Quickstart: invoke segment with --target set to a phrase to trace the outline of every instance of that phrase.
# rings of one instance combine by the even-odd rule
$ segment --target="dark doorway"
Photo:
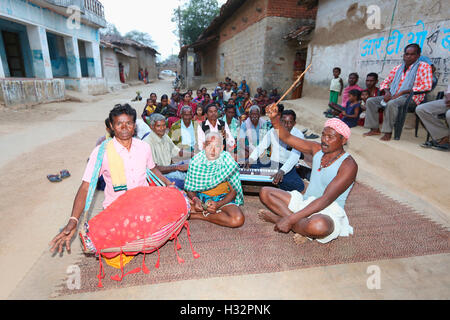
[[[2,35],[4,43],[9,71],[11,77],[26,77],[22,52],[20,41],[19,34],[14,32],[2,31]]]
[[[307,52],[307,48],[303,49],[301,49],[296,52],[294,63],[294,72],[293,79],[294,81],[298,79],[298,77],[302,74],[306,67]],[[302,97],[303,82],[303,78],[299,84],[295,87],[292,93],[291,99],[297,99]]]

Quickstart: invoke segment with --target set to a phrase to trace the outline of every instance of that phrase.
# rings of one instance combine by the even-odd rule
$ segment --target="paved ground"
[[[116,93],[96,97],[97,101],[82,103],[68,102],[43,105],[24,110],[0,110],[0,143],[2,150],[0,157],[0,175],[2,179],[0,198],[0,265],[2,272],[0,276],[0,299],[52,299],[52,293],[66,274],[67,267],[74,263],[80,250],[78,242],[74,242],[72,255],[52,256],[48,251],[48,243],[66,221],[71,211],[74,196],[80,183],[86,160],[95,144],[96,139],[103,134],[103,121],[115,103],[128,102],[135,96],[135,91],[140,90],[145,98],[151,92],[171,94],[170,81],[161,81],[146,86],[132,87]],[[174,282],[115,290],[105,290],[97,293],[77,294],[61,298],[73,299],[314,299],[448,299],[450,295],[450,276],[448,272],[450,253],[429,256],[320,267],[283,272]],[[398,188],[398,178],[388,181],[385,177],[397,170],[391,167],[381,168],[369,163],[362,157],[358,179],[423,212],[435,221],[449,227],[449,211],[444,210],[448,204],[432,197],[418,198],[415,187]],[[73,175],[60,183],[50,184],[46,178],[47,173],[56,173],[62,169],[68,169]],[[367,283],[371,280],[370,266],[376,266],[380,272],[380,289],[369,289]],[[306,101],[309,107],[322,108],[322,101],[306,98],[297,101]],[[396,145],[394,149],[398,154],[412,148],[412,144]],[[441,161],[448,164],[448,158],[436,153],[437,159],[435,165],[442,169]],[[140,114],[145,102],[131,103]],[[312,128],[319,125],[312,120],[302,123]],[[377,152],[394,152],[384,147],[377,147]],[[355,151],[362,152],[357,148],[359,142],[354,144]],[[428,157],[419,151],[418,156]],[[375,147],[380,143],[372,142]]]

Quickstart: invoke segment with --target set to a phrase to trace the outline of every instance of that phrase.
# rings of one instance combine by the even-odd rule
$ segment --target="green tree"
[[[116,26],[113,24],[109,22],[107,22],[106,27],[99,30],[100,34],[105,35],[109,35],[118,36],[120,37],[121,35]]]
[[[127,32],[124,36],[124,38],[131,39],[140,43],[147,46],[157,49],[156,45],[150,35],[147,33],[136,30],[131,30],[133,31]]]
[[[177,23],[177,29],[175,32],[180,39],[180,44],[183,45],[194,43],[200,35],[209,25],[214,18],[219,15],[220,9],[217,0],[190,0],[189,2],[178,8],[173,11],[172,21]]]

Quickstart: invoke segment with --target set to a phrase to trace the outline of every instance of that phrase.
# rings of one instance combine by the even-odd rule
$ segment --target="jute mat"
[[[293,233],[283,234],[273,231],[273,225],[262,221],[257,216],[257,210],[264,207],[257,196],[246,196],[244,208],[245,223],[241,228],[235,229],[226,228],[201,221],[190,221],[192,243],[195,250],[200,254],[200,258],[194,259],[188,242],[186,228],[180,233],[179,241],[182,248],[178,253],[186,262],[178,264],[174,249],[174,241],[167,242],[160,250],[161,255],[159,268],[154,268],[157,258],[156,252],[146,256],[146,265],[151,270],[149,274],[139,273],[127,275],[121,282],[111,280],[111,276],[120,274],[120,270],[112,268],[104,263],[106,275],[102,282],[104,288],[97,288],[98,281],[97,276],[99,268],[98,260],[94,257],[81,255],[78,264],[81,270],[81,290],[67,290],[65,283],[66,279],[62,279],[61,287],[57,293],[62,295],[174,281],[236,275],[276,272],[311,267],[427,255],[450,252],[450,232],[444,228],[410,208],[361,183],[355,183],[347,201],[346,210],[350,223],[354,228],[354,235],[347,237],[341,237],[327,244],[320,244],[313,240],[299,246],[293,242]],[[124,268],[126,272],[142,265],[143,255],[139,254]]]

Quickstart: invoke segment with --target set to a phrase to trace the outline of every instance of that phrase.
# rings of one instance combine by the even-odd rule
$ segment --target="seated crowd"
[[[248,84],[243,79],[239,85],[227,77],[210,95],[205,87],[197,90],[194,97],[192,90],[182,93],[177,89],[170,96],[162,95],[159,103],[155,93],[150,94],[139,120],[136,110],[127,104],[114,106],[105,122],[107,134],[100,139],[92,152],[75,199],[71,215],[67,224],[51,242],[51,249],[61,252],[64,246],[70,251],[70,241],[75,232],[94,178],[102,177],[105,196],[103,207],[107,207],[126,191],[141,186],[149,186],[146,177],[149,173],[164,185],[184,190],[190,202],[190,219],[197,219],[233,228],[242,226],[245,219],[241,208],[244,203],[239,167],[244,170],[272,168],[272,187],[264,186],[259,194],[261,202],[270,210],[261,210],[258,214],[261,219],[275,225],[273,230],[286,233],[294,231],[296,242],[303,242],[307,238],[326,243],[339,237],[354,234],[345,211],[346,199],[355,182],[358,166],[354,159],[343,149],[351,135],[351,128],[359,124],[369,129],[365,136],[384,134],[381,139],[390,140],[399,106],[404,105],[408,96],[414,93],[411,103],[417,106],[416,112],[432,139],[421,146],[445,151],[449,150],[450,85],[442,99],[424,103],[425,93],[432,90],[433,68],[426,60],[420,59],[420,45],[410,44],[404,48],[403,63],[393,68],[386,79],[377,88],[378,76],[375,72],[366,76],[366,90],[358,87],[358,73],[351,73],[348,78],[348,86],[344,88],[339,68],[334,68],[330,89],[329,109],[325,113],[328,118],[322,131],[320,142],[309,141],[296,127],[297,115],[293,110],[285,110],[282,104],[275,104],[280,98],[275,88],[269,95],[260,87],[252,98]],[[295,168],[303,153],[312,157],[312,166],[307,188]],[[342,104],[338,104],[338,96],[342,94]],[[447,124],[438,119],[442,115]]]

